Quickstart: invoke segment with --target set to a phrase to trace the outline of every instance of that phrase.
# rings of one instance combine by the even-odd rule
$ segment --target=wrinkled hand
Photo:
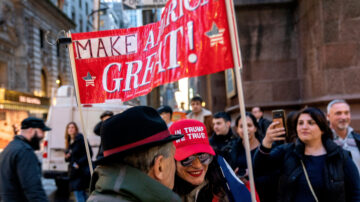
[[[262,142],[262,145],[267,148],[271,148],[273,142],[278,141],[285,140],[285,137],[281,135],[285,135],[285,128],[277,128],[275,127],[281,123],[277,122],[272,122],[269,126],[266,132],[266,135]]]

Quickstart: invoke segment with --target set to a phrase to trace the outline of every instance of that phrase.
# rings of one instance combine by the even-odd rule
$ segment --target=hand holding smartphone
[[[280,123],[276,125],[275,128],[283,128],[285,129],[285,133],[284,137],[285,136],[287,132],[286,122],[286,118],[285,111],[281,109],[279,110],[273,110],[272,113],[273,118],[273,122],[278,122]]]

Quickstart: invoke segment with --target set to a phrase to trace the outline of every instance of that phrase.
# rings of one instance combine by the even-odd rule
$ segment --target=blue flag
[[[232,197],[232,200],[236,202],[251,202],[251,195],[249,191],[245,185],[236,175],[232,169],[223,157],[219,156],[217,156],[217,160],[220,166],[222,173],[225,178],[227,182],[227,187]]]

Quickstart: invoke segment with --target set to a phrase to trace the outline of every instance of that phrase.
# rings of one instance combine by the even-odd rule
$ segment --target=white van
[[[65,131],[66,125],[73,120],[79,126],[79,132],[84,134],[80,119],[80,114],[76,102],[74,91],[72,86],[61,86],[57,91],[55,96],[53,96],[51,105],[48,116],[46,125],[47,125],[53,129],[46,134],[43,144],[42,155],[42,169],[44,178],[54,178],[59,189],[63,186],[67,186],[68,180],[67,174],[68,164],[65,160]],[[119,102],[115,103],[111,103],[87,105],[83,105],[82,112],[83,110],[84,124],[88,140],[92,148],[93,154],[93,160],[95,160],[100,143],[100,137],[94,134],[93,130],[95,126],[100,120],[100,115],[107,110],[114,112],[114,114],[120,113],[129,107]]]

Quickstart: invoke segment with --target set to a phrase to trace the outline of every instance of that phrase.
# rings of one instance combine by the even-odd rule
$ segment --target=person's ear
[[[229,127],[231,126],[231,122],[230,121],[226,121],[226,126]]]
[[[161,155],[157,157],[156,157],[154,161],[154,164],[152,168],[149,172],[149,176],[153,178],[158,181],[160,181],[164,180],[164,167],[165,169],[164,162],[164,157],[165,156]]]

